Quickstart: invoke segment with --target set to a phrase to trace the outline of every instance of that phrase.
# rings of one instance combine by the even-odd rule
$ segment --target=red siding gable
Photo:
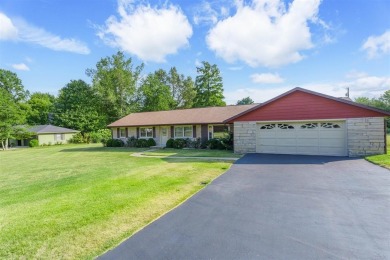
[[[243,115],[233,119],[232,121],[242,121],[291,120],[324,119],[336,119],[347,118],[370,117],[381,117],[386,116],[385,114],[360,107],[348,104],[324,97],[300,91],[296,91],[277,99],[254,110],[244,114]]]

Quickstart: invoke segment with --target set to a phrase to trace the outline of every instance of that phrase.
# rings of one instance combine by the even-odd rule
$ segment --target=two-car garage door
[[[256,151],[259,153],[286,154],[318,155],[347,156],[346,145],[346,135],[345,122],[339,121],[315,122],[297,122],[257,123],[257,136]]]

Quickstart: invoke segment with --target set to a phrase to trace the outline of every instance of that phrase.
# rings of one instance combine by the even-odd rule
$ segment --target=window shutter
[[[65,134],[61,134],[61,140],[65,140]]]
[[[126,134],[126,138],[128,138],[128,128],[126,126],[125,130]]]
[[[111,139],[114,139],[114,131],[115,130],[111,129]]]
[[[121,129],[117,128],[117,138],[120,138],[120,130]]]
[[[137,136],[137,140],[139,137],[139,127],[137,127],[136,130],[137,134],[136,132]]]
[[[197,137],[196,130],[196,125],[193,125],[193,138],[196,138]]]
[[[153,138],[156,138],[156,130],[154,126],[152,132],[153,130]]]
[[[171,138],[174,138],[174,126],[171,126]]]

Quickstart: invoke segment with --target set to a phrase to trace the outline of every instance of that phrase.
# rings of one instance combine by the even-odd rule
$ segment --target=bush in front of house
[[[198,138],[194,140],[193,140],[189,138],[187,138],[186,141],[186,145],[185,147],[189,148],[200,149],[201,147],[201,140],[202,139]]]
[[[124,146],[124,142],[122,140],[118,139],[111,139],[107,140],[107,141],[105,145],[107,147],[122,147]]]
[[[31,141],[30,139],[29,146],[30,147],[38,147],[39,145],[39,141],[36,139],[32,139]]]
[[[207,147],[212,150],[217,149],[221,150],[225,148],[222,142],[221,143],[221,139],[217,138],[211,138],[213,139],[209,139],[206,143]]]
[[[171,139],[167,140],[166,144],[166,148],[174,148],[174,139],[173,138],[169,138]]]
[[[184,148],[185,146],[186,148],[186,140],[181,138],[177,138],[179,139],[174,139],[173,148],[180,149]]]
[[[136,138],[133,136],[132,136],[128,138],[126,142],[127,147],[136,147],[137,138]]]
[[[87,143],[87,141],[81,133],[80,132],[74,135],[73,136],[68,142],[70,143],[79,144],[83,143]]]
[[[148,147],[155,146],[156,146],[156,143],[154,139],[153,138],[149,138],[147,141]]]
[[[145,139],[137,139],[135,145],[135,147],[140,148],[144,148],[149,147],[148,145],[148,141]]]

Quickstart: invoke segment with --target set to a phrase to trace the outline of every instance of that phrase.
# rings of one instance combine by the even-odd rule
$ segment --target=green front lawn
[[[387,138],[387,154],[370,156],[364,158],[371,162],[379,165],[390,169],[390,136],[388,133]]]
[[[139,149],[115,148],[104,148],[98,145],[64,145],[62,146],[42,147],[30,149],[19,149],[0,153],[0,259],[35,259],[39,258],[50,259],[71,259],[92,258],[113,247],[144,226],[182,202],[229,168],[232,163],[226,162],[215,162],[185,159],[149,158],[130,157],[130,153],[144,151]]]
[[[165,156],[170,157],[168,156],[177,157],[211,157],[232,158],[239,158],[243,155],[236,154],[232,152],[234,151],[222,150],[218,150],[196,149],[181,149],[163,148],[165,149],[160,149],[152,151],[147,151],[142,153],[142,155],[151,156]]]

